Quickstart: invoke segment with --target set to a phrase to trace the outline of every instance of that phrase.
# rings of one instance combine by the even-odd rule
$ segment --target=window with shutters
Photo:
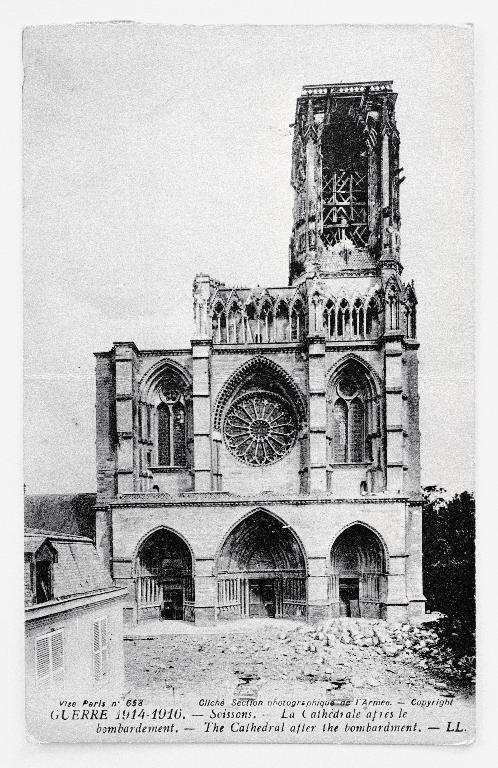
[[[58,630],[39,637],[35,641],[35,672],[38,685],[50,687],[51,686],[60,685],[64,679],[64,637],[63,630]]]
[[[93,659],[94,679],[99,682],[109,676],[109,655],[108,632],[108,626],[107,617],[102,617],[97,619],[93,623]]]

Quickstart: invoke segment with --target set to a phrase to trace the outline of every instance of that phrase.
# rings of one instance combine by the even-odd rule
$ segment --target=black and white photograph
[[[24,473],[24,612],[27,738],[36,742],[98,742],[467,745],[475,738],[475,583],[473,30],[470,25],[191,26],[91,21],[75,24],[26,26],[23,33]]]

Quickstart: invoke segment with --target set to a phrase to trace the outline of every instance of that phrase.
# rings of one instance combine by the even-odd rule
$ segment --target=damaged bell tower
[[[291,182],[295,192],[294,221],[290,247],[290,285],[304,273],[316,271],[323,273],[360,267],[372,269],[381,265],[399,272],[399,187],[403,179],[399,165],[399,135],[395,120],[395,105],[397,94],[392,91],[392,80],[359,83],[304,86],[302,95],[297,99],[294,132]],[[351,264],[351,255],[356,255],[355,264]]]

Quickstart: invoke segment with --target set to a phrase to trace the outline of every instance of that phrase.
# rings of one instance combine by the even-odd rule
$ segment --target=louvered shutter
[[[64,643],[63,630],[57,631],[37,638],[35,642],[35,661],[36,677],[38,685],[49,685],[62,682],[64,675]]]
[[[109,653],[108,642],[107,617],[103,617],[93,621],[93,649],[94,671],[94,679],[99,680],[108,675],[109,669]]]
[[[50,678],[50,644],[48,636],[44,636],[36,639],[35,648],[36,670],[36,678],[39,683],[49,682]]]
[[[109,657],[108,636],[107,617],[105,617],[100,620],[101,630],[101,659],[102,677],[107,676],[109,671]]]
[[[93,624],[93,652],[94,674],[94,680],[100,680],[101,676],[101,664],[100,641],[100,620],[96,620]]]
[[[51,637],[51,656],[52,678],[55,681],[62,681],[64,670],[64,656],[63,631],[57,631]]]

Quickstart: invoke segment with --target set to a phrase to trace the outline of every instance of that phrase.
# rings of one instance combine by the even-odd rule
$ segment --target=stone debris
[[[397,622],[390,623],[380,620],[339,618],[332,619],[317,627],[307,627],[299,626],[294,632],[294,642],[298,641],[298,637],[309,636],[309,642],[304,646],[304,650],[311,653],[316,653],[321,645],[329,648],[333,648],[341,644],[354,646],[362,648],[374,648],[377,652],[390,657],[396,657],[403,655],[403,659],[410,659],[418,655],[424,655],[438,649],[438,638],[436,633],[433,629]],[[286,642],[292,642],[291,633],[280,633],[279,639]]]
[[[461,677],[465,662],[455,662],[448,653],[447,649],[441,647],[437,633],[431,626],[413,625],[406,622],[388,622],[376,619],[350,618],[341,617],[329,620],[315,627],[300,625],[292,632],[282,633],[278,636],[283,643],[293,642],[296,654],[316,654],[318,663],[326,662],[325,654],[330,653],[330,649],[339,649],[343,646],[348,646],[348,656],[357,656],[365,649],[381,658],[387,657],[401,663],[414,665],[420,670],[431,670],[438,675]],[[466,673],[466,677],[470,680],[472,675]],[[441,685],[437,690],[445,690]]]
[[[281,627],[247,623],[247,632],[208,636],[170,635],[159,636],[148,642],[126,643],[125,647],[128,681],[138,689],[158,686],[158,669],[164,682],[173,684],[176,690],[191,689],[193,683],[203,686],[238,685],[244,688],[250,684],[267,685],[294,685],[297,680],[307,684],[324,685],[331,690],[375,690],[377,695],[389,688],[411,696],[416,688],[432,688],[434,695],[449,697],[455,695],[449,688],[457,683],[451,679],[451,669],[441,650],[436,632],[430,627],[357,618],[336,618],[314,626],[290,621],[284,631]]]

